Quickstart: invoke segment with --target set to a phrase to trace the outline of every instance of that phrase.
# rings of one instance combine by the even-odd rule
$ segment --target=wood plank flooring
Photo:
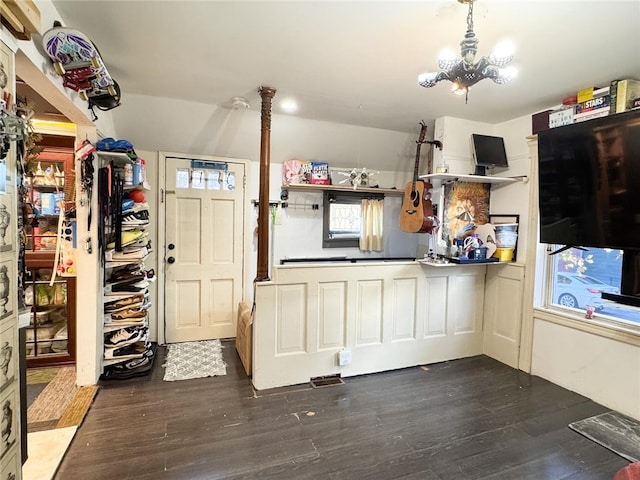
[[[58,471],[55,480],[195,479],[382,479],[462,480],[467,479],[608,480],[629,462],[569,429],[568,423],[607,411],[605,407],[539,378],[524,374],[483,356],[427,366],[344,379],[346,384],[315,389],[307,385],[255,392],[240,363],[232,343],[224,342],[223,356],[228,364],[227,376],[165,383],[162,379],[165,349],[160,349],[151,375],[136,379],[102,382],[97,396]]]

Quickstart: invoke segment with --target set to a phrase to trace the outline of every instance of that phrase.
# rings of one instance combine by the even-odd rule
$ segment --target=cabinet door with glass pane
[[[27,366],[32,367],[46,365],[61,365],[75,362],[75,278],[57,276],[51,281],[53,270],[50,266],[40,265],[36,262],[27,260],[27,274],[25,282],[25,303],[30,309],[30,325],[25,329]]]

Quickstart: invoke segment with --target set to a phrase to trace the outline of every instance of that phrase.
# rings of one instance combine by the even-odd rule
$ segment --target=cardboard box
[[[536,134],[543,130],[549,129],[549,120],[550,114],[553,110],[545,110],[547,111],[540,112],[532,115],[532,134]]]
[[[252,323],[253,321],[251,308],[244,302],[240,302],[238,307],[237,326],[236,341],[235,346],[244,368],[247,375],[251,377],[252,371]]]

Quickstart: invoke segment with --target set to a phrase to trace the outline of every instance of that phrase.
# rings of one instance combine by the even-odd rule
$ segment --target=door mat
[[[640,461],[640,422],[616,412],[611,411],[575,422],[569,424],[569,428],[612,451],[633,463]]]
[[[43,371],[31,370],[27,372],[27,379],[28,387],[45,384],[41,391],[30,404],[27,410],[27,429],[28,433],[80,425],[89,409],[98,390],[97,386],[76,387],[76,373],[74,367],[60,367],[56,368],[44,369]]]
[[[166,368],[164,376],[164,381],[173,381],[226,375],[226,365],[223,360],[222,352],[222,348],[220,340],[207,340],[203,341],[176,343],[168,345],[167,361],[164,365]]]

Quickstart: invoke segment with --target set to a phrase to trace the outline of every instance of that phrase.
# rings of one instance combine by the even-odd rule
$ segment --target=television
[[[500,137],[478,134],[471,134],[471,144],[474,163],[476,168],[474,174],[477,175],[487,175],[487,169],[500,168],[507,168],[508,164],[504,142],[504,138]]]
[[[538,132],[538,177],[540,242],[568,247],[591,247],[620,249],[625,251],[623,258],[623,276],[621,290],[623,294],[639,295],[640,274],[634,274],[640,265],[640,109],[587,121],[545,130]]]

